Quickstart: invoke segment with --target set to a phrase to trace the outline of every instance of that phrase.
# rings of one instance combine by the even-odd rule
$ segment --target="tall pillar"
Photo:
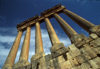
[[[75,35],[78,33],[73,29],[73,28],[69,26],[69,24],[62,19],[59,15],[55,13],[54,16],[61,26],[65,32],[70,38]]]
[[[64,57],[63,57],[59,59],[58,55],[59,56],[64,56],[65,55],[66,57],[66,52],[68,52],[67,48],[65,47],[63,43],[62,44],[57,36],[55,31],[50,22],[48,18],[45,18],[46,25],[49,36],[52,44],[51,50],[50,48],[51,52],[52,58],[55,58],[53,61],[55,69],[61,69],[60,66],[59,61],[60,63],[61,59],[64,59]]]
[[[34,30],[36,30],[35,33],[35,55],[32,56],[31,61],[32,65],[32,69],[46,69],[45,55],[44,53],[43,46],[42,38],[41,33],[40,24],[41,23],[37,22],[35,24],[36,29]]]
[[[36,26],[35,37],[35,53],[37,54],[43,52],[44,52],[43,49],[43,44],[41,35],[41,31],[39,22],[38,22],[34,25]]]
[[[79,34],[66,22],[57,14],[54,14],[54,16],[61,26],[64,30],[65,32],[69,37],[71,41],[71,43],[74,43],[75,45],[81,43],[79,42],[83,42],[81,41],[87,37],[83,36],[85,35]]]
[[[20,56],[19,61],[28,61],[29,51],[30,42],[30,38],[31,28],[29,27],[27,27],[26,36],[25,34],[23,45],[22,47]]]
[[[63,12],[67,15],[80,26],[88,32],[90,33],[91,32],[90,29],[95,26],[95,25],[83,18],[72,12],[66,9],[64,9]]]
[[[51,50],[50,48],[53,59],[54,58],[58,56],[62,55],[67,52],[67,50],[63,43],[62,44],[57,36],[55,31],[50,22],[48,18],[45,18],[46,25],[48,32],[52,45]]]
[[[54,30],[54,29],[51,24],[48,18],[45,18],[46,25],[49,35],[52,45],[54,45],[56,43],[60,43],[59,38],[57,36],[55,31]]]
[[[18,31],[17,37],[16,38],[11,49],[7,58],[3,67],[3,69],[12,69],[12,67],[14,64],[14,63],[16,56],[19,46],[22,34],[22,31]]]

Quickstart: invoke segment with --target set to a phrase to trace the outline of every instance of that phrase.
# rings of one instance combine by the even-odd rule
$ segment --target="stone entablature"
[[[18,34],[15,40],[7,58],[3,67],[3,69],[100,69],[100,25],[95,25],[92,23],[83,18],[76,14],[70,11],[63,6],[62,5],[58,5],[41,13],[41,16],[36,16],[27,20],[22,23],[17,25],[18,33]],[[54,17],[58,22],[66,34],[70,38],[72,45],[65,47],[63,43],[61,42],[60,41],[49,19],[51,18]],[[45,55],[45,53],[43,49],[43,44],[41,34],[40,24],[43,22],[46,22],[46,26],[50,40],[52,45],[50,50],[51,52],[51,54],[47,55]],[[59,13],[63,13],[67,15],[69,17],[85,30],[89,33],[89,37],[87,37],[83,34],[78,34],[63,18],[59,16]],[[28,59],[30,43],[31,27],[34,26],[35,26],[36,29],[35,34],[35,55],[32,56],[31,61],[29,64]],[[14,63],[15,61],[16,56],[19,46],[22,34],[26,29],[26,32],[23,43],[19,60],[16,64]]]

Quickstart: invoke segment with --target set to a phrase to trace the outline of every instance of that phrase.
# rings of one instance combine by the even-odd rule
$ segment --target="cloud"
[[[6,36],[0,35],[0,42],[4,43],[8,43],[8,44],[14,41],[15,37],[13,36]]]
[[[7,35],[9,36],[5,35],[7,36],[1,35],[0,36],[0,43],[8,43],[10,46],[11,44],[10,48],[5,48],[5,46],[1,44],[0,45],[0,63],[1,61],[0,66],[4,66],[3,65],[9,52],[12,45],[15,39],[17,34],[14,36]],[[47,34],[47,30],[43,29],[41,29],[43,43],[43,47],[44,47],[45,54],[49,54],[50,53],[50,49],[52,45],[51,44],[48,33]],[[33,54],[34,56],[35,52],[35,29],[32,29],[31,32],[31,37],[30,44],[29,57],[29,62],[30,60]],[[25,32],[24,32],[22,37],[19,49],[17,55],[15,63],[16,62],[20,59],[19,58],[20,54],[22,45],[23,43]],[[67,46],[71,44],[69,39],[67,38],[61,37],[59,38],[61,42],[63,42],[65,46]],[[5,51],[5,52],[4,53],[4,51]]]
[[[2,67],[7,56],[10,50],[11,49],[5,49],[4,46],[3,47],[0,43],[0,68],[1,69],[1,67]]]

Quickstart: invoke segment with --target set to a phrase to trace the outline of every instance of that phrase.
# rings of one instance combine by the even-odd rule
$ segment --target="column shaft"
[[[54,16],[61,26],[64,30],[66,34],[70,37],[76,35],[77,33],[69,24],[62,19],[59,15],[55,13]]]
[[[52,45],[56,43],[60,43],[59,38],[58,38],[56,33],[48,18],[45,18],[46,25],[48,32]]]
[[[15,40],[11,49],[7,58],[4,65],[5,68],[7,64],[7,69],[9,65],[10,66],[12,67],[14,63],[16,56],[19,46],[22,34],[22,31],[18,31],[18,34]]]
[[[30,37],[31,29],[30,27],[27,27],[26,36],[25,34],[23,45],[21,50],[21,54],[19,59],[20,60],[18,61],[23,60],[27,61],[28,60],[29,52],[30,41]]]
[[[83,18],[72,12],[66,9],[64,9],[63,12],[67,15],[80,26],[88,32],[90,32],[90,30],[89,29],[95,26],[95,25]]]
[[[43,52],[44,52],[43,49],[43,44],[41,35],[41,31],[39,22],[38,22],[34,25],[36,26],[35,37],[35,53],[37,54]]]

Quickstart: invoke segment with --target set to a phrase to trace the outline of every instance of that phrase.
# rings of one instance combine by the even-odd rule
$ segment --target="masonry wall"
[[[52,58],[52,55],[50,54],[47,55],[40,58],[36,60],[34,61],[36,62],[31,62],[31,63],[30,65],[18,68],[16,69],[42,69],[41,65],[40,64],[36,64],[36,65],[34,64],[38,61],[41,61],[39,60],[44,58],[43,57],[45,58],[46,65],[46,69],[100,69],[100,37],[99,37],[95,34],[91,34],[87,39],[86,37],[86,41],[80,42],[80,45],[79,43],[77,47],[75,44],[71,44],[71,45],[67,47],[68,51],[69,52],[64,53],[64,54],[59,56],[55,58]]]

